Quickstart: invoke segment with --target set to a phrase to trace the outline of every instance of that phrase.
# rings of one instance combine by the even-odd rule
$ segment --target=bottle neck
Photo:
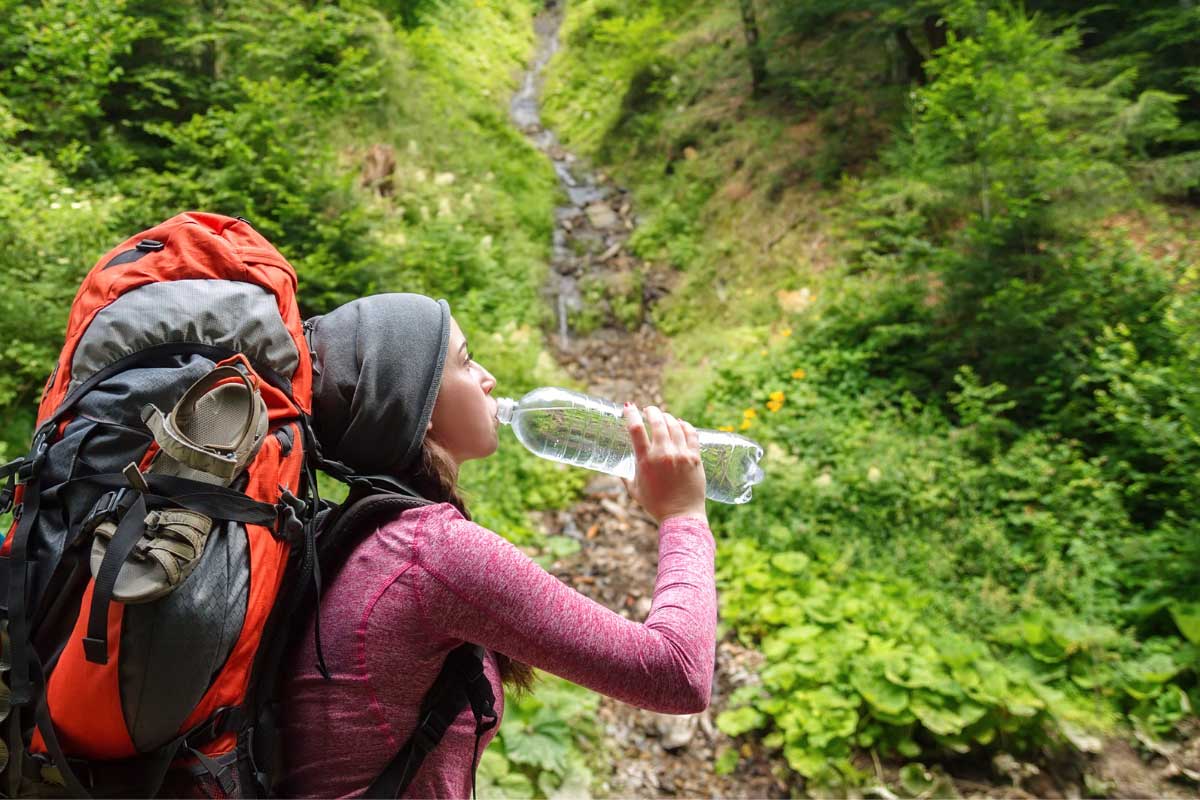
[[[517,404],[516,400],[509,398],[498,398],[497,403],[497,419],[502,424],[511,425]]]

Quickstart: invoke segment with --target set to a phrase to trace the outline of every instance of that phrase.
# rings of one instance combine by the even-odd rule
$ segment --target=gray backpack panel
[[[214,279],[189,279],[148,284],[126,293],[97,313],[79,342],[71,360],[71,390],[102,368],[125,356],[154,345],[169,343],[191,343],[206,344],[245,354],[256,368],[272,370],[289,383],[299,364],[299,353],[279,313],[275,296],[259,286],[242,282]]]

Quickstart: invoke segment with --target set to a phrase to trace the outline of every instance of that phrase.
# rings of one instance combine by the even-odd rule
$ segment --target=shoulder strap
[[[463,708],[470,704],[476,723],[476,741],[471,767],[473,797],[475,793],[475,771],[481,736],[495,726],[498,720],[493,708],[494,697],[483,666],[484,650],[481,646],[465,643],[450,652],[440,672],[422,703],[418,718],[418,725],[411,736],[362,796],[368,798],[396,798],[405,790],[417,773],[426,756],[434,749]]]
[[[328,516],[316,522],[319,532],[316,537],[316,556],[327,580],[331,580],[346,560],[350,552],[373,527],[373,523],[378,523],[403,511],[432,504],[418,496],[394,491],[379,492],[372,487],[353,487],[346,501],[328,512]]]

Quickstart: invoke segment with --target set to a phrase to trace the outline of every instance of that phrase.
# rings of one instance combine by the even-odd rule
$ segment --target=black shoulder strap
[[[418,496],[391,491],[380,492],[355,486],[344,503],[328,513],[328,517],[318,522],[319,531],[316,537],[316,556],[327,580],[331,580],[347,559],[350,552],[372,528],[373,523],[378,523],[405,510],[432,504]]]
[[[475,793],[475,770],[482,735],[495,726],[498,720],[494,710],[494,696],[484,670],[483,660],[484,650],[481,646],[465,643],[450,652],[440,672],[423,701],[418,716],[418,725],[411,736],[362,796],[368,798],[396,798],[408,787],[427,755],[434,749],[463,708],[470,704],[476,722],[476,742],[471,767],[473,797]]]

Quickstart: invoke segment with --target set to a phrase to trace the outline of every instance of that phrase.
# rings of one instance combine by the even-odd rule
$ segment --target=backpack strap
[[[472,796],[475,795],[475,773],[481,736],[497,724],[498,718],[494,710],[494,696],[484,670],[484,647],[465,642],[449,653],[440,672],[422,703],[418,718],[418,725],[411,736],[362,796],[368,798],[396,798],[405,790],[417,773],[426,756],[434,749],[463,708],[470,704],[476,723],[475,747],[471,766]]]

